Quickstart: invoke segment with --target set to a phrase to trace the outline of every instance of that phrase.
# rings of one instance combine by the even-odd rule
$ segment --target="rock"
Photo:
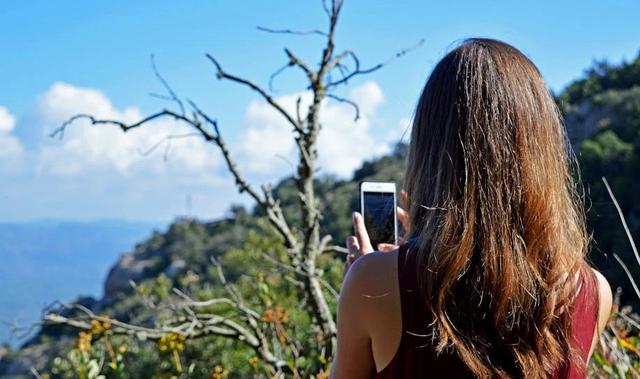
[[[179,260],[172,261],[170,265],[164,270],[164,274],[171,278],[172,278],[186,267],[186,263],[184,260],[178,259]]]
[[[117,264],[113,266],[110,270],[104,285],[104,301],[109,301],[115,298],[116,295],[131,288],[130,281],[135,282],[148,277],[149,271],[156,268],[161,259],[160,254],[153,254],[127,253],[120,258]]]
[[[590,102],[586,101],[567,112],[564,119],[565,126],[572,146],[576,149],[579,144],[585,139],[589,138],[595,132],[602,122],[606,122],[611,110],[600,107],[594,107]]]

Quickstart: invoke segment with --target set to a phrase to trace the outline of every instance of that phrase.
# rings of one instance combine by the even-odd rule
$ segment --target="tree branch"
[[[336,81],[327,83],[325,86],[328,90],[342,84],[346,84],[351,79],[356,76],[368,74],[372,73],[380,69],[419,47],[425,42],[423,38],[419,42],[412,46],[401,50],[385,61],[379,63],[369,68],[363,69],[360,68],[360,62],[355,53],[348,50],[338,55],[334,61],[329,65],[333,68],[340,64],[342,59],[348,56],[352,58],[355,66],[353,70],[341,79]]]
[[[295,130],[299,131],[301,130],[301,126],[297,124],[293,117],[279,104],[275,100],[274,98],[263,89],[251,81],[225,72],[215,58],[210,54],[206,54],[206,56],[214,65],[217,71],[216,76],[220,79],[225,79],[247,86],[259,94],[294,127]]]
[[[339,254],[346,255],[348,254],[348,250],[345,247],[337,245],[328,246],[328,247],[322,251],[325,253],[335,253]]]
[[[167,117],[186,122],[190,124],[193,122],[184,116],[167,109],[161,111],[146,117],[135,123],[131,124],[127,124],[123,122],[115,120],[98,119],[91,115],[87,114],[78,114],[73,116],[67,120],[59,127],[50,133],[50,137],[56,137],[63,138],[65,129],[73,123],[79,120],[84,119],[88,120],[93,125],[105,124],[106,125],[113,125],[119,127],[124,132],[134,129],[154,120]]]
[[[156,65],[155,61],[155,57],[152,53],[151,58],[151,63],[153,71],[156,77],[162,84],[169,95],[168,98],[177,104],[181,111],[181,115],[185,116],[185,108],[183,103],[176,94],[175,92],[169,84],[160,73]]]
[[[288,63],[282,66],[273,73],[270,75],[268,85],[270,92],[274,92],[273,82],[277,76],[287,69],[293,65],[290,63]]]
[[[154,328],[144,327],[123,322],[116,319],[96,315],[90,310],[78,304],[67,305],[60,304],[63,308],[77,310],[82,314],[82,318],[75,318],[63,316],[58,313],[46,313],[43,318],[43,324],[49,326],[57,326],[66,325],[82,330],[88,330],[92,329],[91,320],[109,323],[113,326],[109,329],[110,334],[131,336],[141,340],[158,340],[167,335],[172,333],[181,335],[188,339],[195,339],[215,335],[235,339],[242,342],[250,347],[260,355],[263,361],[279,371],[289,371],[288,364],[284,360],[277,358],[259,338],[242,325],[228,318],[211,314],[198,314],[198,325],[194,326],[193,320],[185,317],[174,319],[175,324],[167,325],[160,325]]]
[[[342,103],[345,103],[353,107],[355,111],[354,122],[358,121],[360,117],[360,110],[358,105],[354,102],[348,99],[340,97],[330,93],[329,94],[328,92],[327,97],[335,100]]]
[[[630,244],[635,257],[640,266],[640,256],[637,248],[631,233],[627,225],[625,218],[616,198],[613,193],[610,187],[608,182],[605,177],[602,177],[602,180],[613,203],[616,208],[617,212],[622,224]]]
[[[315,78],[316,74],[300,59],[289,49],[285,48],[284,50],[286,54],[289,59],[289,65],[293,65],[298,67],[304,72],[311,83],[312,83],[316,80]]]
[[[314,34],[324,36],[328,35],[324,32],[316,29],[303,31],[287,29],[274,29],[266,27],[260,26],[255,27],[261,31],[274,34],[279,34],[302,35],[309,35]]]
[[[177,134],[167,135],[161,139],[149,148],[146,150],[138,150],[141,156],[147,156],[157,149],[163,144],[165,144],[165,151],[163,157],[164,161],[168,160],[168,156],[171,145],[171,141],[175,139],[180,139],[192,137],[199,137],[200,133],[193,132],[195,133]]]

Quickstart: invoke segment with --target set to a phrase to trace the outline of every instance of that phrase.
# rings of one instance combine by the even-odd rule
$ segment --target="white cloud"
[[[10,133],[15,129],[16,120],[6,107],[0,106],[0,171],[5,172],[14,172],[18,171],[21,164],[21,160],[23,148],[19,140]]]
[[[6,107],[0,106],[0,132],[11,132],[13,129],[15,125],[15,118],[9,111]]]
[[[203,217],[218,217],[234,202],[246,202],[246,197],[240,197],[234,187],[234,183],[223,171],[219,150],[199,137],[174,139],[166,160],[162,159],[166,149],[163,145],[149,155],[140,154],[168,135],[181,135],[194,132],[187,127],[169,120],[154,122],[146,126],[123,133],[119,128],[106,125],[91,126],[88,121],[78,121],[67,128],[62,139],[48,137],[51,132],[72,115],[82,113],[125,122],[138,121],[143,115],[137,107],[116,108],[105,94],[95,89],[83,88],[62,82],[54,84],[40,96],[32,109],[17,120],[8,111],[0,113],[4,122],[0,120],[0,178],[5,187],[0,198],[1,218],[7,220],[26,220],[41,218],[93,219],[100,218],[168,220],[187,213],[186,198],[192,199],[194,214]],[[20,131],[13,135],[8,130]]]
[[[11,135],[5,134],[0,133],[0,162],[5,163],[9,160],[15,160],[19,158],[22,152],[22,147],[18,139]]]
[[[37,165],[38,172],[42,174],[75,175],[85,172],[114,172],[124,175],[129,175],[133,172],[149,172],[160,173],[168,171],[178,172],[183,171],[192,172],[201,171],[217,165],[219,161],[219,154],[198,137],[180,138],[171,141],[169,157],[165,162],[162,158],[166,145],[161,145],[152,156],[147,156],[143,153],[170,135],[182,135],[193,131],[186,126],[170,120],[159,120],[124,133],[116,126],[102,125],[91,126],[87,120],[80,120],[67,127],[62,140],[54,139],[45,141],[38,152]],[[71,116],[78,113],[90,114],[98,118],[110,119],[130,123],[140,120],[143,115],[138,108],[131,107],[120,110],[115,108],[109,99],[101,92],[94,89],[78,87],[60,82],[55,84],[39,99],[37,113],[45,132],[49,133]]]
[[[82,218],[169,219],[175,215],[184,214],[186,198],[192,199],[195,214],[205,217],[219,217],[232,202],[248,202],[247,197],[238,195],[231,175],[227,173],[218,149],[198,137],[174,139],[167,160],[163,159],[164,145],[147,156],[140,154],[168,135],[179,135],[194,132],[185,126],[169,120],[157,121],[147,126],[124,133],[116,126],[101,125],[91,126],[87,120],[79,121],[68,127],[62,139],[52,139],[47,136],[73,114],[82,113],[125,122],[136,122],[144,115],[138,107],[117,108],[103,92],[60,82],[54,84],[40,96],[33,110],[16,119],[5,107],[0,107],[0,180],[7,184],[0,201],[5,219],[60,218]],[[383,92],[375,82],[368,82],[351,90],[346,97],[359,103],[361,119],[355,123],[353,106],[329,99],[322,104],[321,119],[322,128],[318,141],[320,172],[346,177],[366,159],[389,152],[396,126],[387,127],[377,119],[376,112],[384,100]],[[248,105],[244,114],[244,129],[227,136],[231,152],[249,181],[256,184],[268,181],[274,182],[293,173],[297,154],[291,128],[276,111],[262,101],[254,101]],[[301,110],[304,114],[311,100],[310,92],[281,96],[275,99],[294,115],[296,100],[301,95]]]
[[[282,116],[267,104],[261,101],[253,101],[248,105],[245,116],[246,129],[241,133],[238,148],[242,166],[253,173],[262,174],[271,174],[275,167],[286,164],[282,158],[289,159],[293,155],[295,146],[290,125],[283,121]],[[308,104],[310,100],[309,94],[281,96],[275,100],[288,110],[292,111],[298,97],[302,97],[304,104]],[[287,165],[281,168],[287,169]]]
[[[384,100],[384,96],[382,90],[375,81],[369,81],[360,86],[353,88],[351,92],[350,99],[359,105],[360,111],[364,114],[372,114],[375,110]]]
[[[319,165],[322,172],[347,177],[366,159],[389,152],[391,140],[377,141],[371,130],[376,110],[384,100],[383,92],[376,82],[370,81],[360,86],[353,88],[347,98],[357,103],[360,109],[360,120],[354,121],[355,111],[351,105],[329,99],[322,104],[320,124],[323,126],[318,139]],[[282,117],[269,105],[260,101],[250,102],[245,114],[246,129],[240,136],[239,146],[243,165],[256,174],[288,176],[294,168],[285,161],[293,162],[297,159],[291,128]],[[294,112],[297,99],[302,97],[300,110],[306,110],[311,100],[311,93],[301,93],[277,97],[276,101],[289,111]]]

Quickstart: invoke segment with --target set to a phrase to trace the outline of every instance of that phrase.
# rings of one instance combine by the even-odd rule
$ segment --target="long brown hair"
[[[469,39],[449,53],[437,64],[423,91],[415,114],[405,176],[411,227],[410,236],[419,241],[418,271],[426,300],[433,314],[433,338],[438,352],[453,350],[477,377],[546,377],[571,357],[571,310],[576,291],[576,279],[585,266],[585,256],[588,245],[583,210],[572,175],[573,157],[557,107],[538,69],[524,54],[506,43],[489,39]]]

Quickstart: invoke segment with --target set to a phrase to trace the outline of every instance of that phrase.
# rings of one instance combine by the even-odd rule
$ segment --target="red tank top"
[[[402,334],[400,344],[391,362],[379,373],[375,374],[374,378],[385,379],[424,378],[470,378],[474,377],[463,362],[454,354],[442,353],[436,356],[435,351],[430,344],[425,342],[425,320],[429,319],[428,311],[418,289],[415,267],[415,254],[410,253],[406,244],[399,248],[398,259],[398,273],[400,292],[402,319]],[[573,339],[572,343],[579,353],[584,362],[587,359],[597,322],[598,304],[597,280],[594,273],[590,270],[584,270],[589,273],[580,277],[581,282],[573,312],[572,333]],[[586,378],[586,374],[580,367],[579,363],[568,361],[551,376],[556,379],[568,379]]]

